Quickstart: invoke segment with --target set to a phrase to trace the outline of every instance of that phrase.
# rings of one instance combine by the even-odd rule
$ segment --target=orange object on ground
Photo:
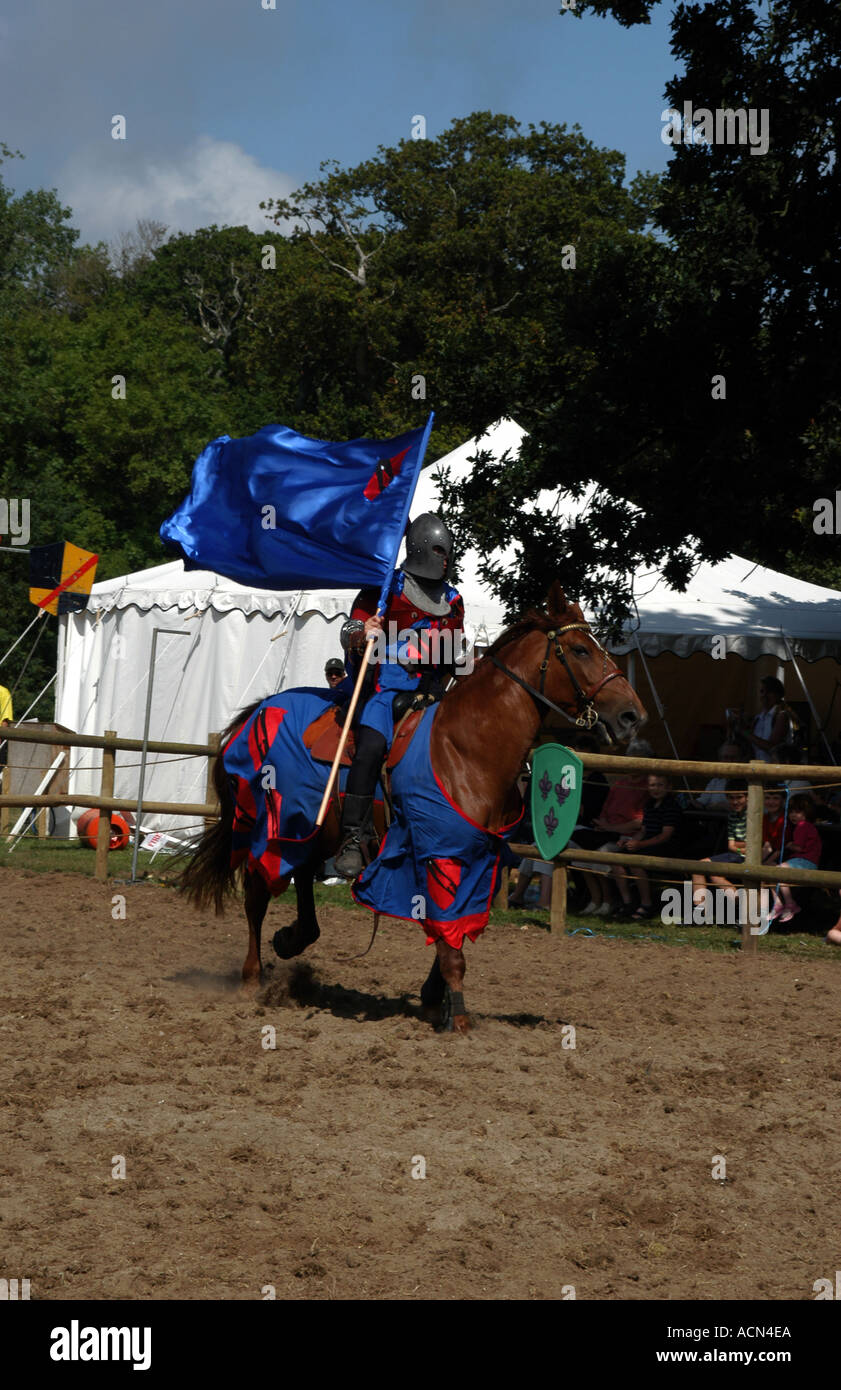
[[[91,808],[82,813],[77,823],[77,832],[80,839],[91,848],[96,849],[100,814],[98,810]],[[127,846],[130,833],[128,823],[120,813],[112,812],[111,819],[111,830],[109,850],[121,849]]]

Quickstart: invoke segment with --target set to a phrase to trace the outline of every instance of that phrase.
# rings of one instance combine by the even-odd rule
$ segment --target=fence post
[[[107,878],[107,859],[109,851],[111,834],[111,810],[100,807],[99,815],[95,867],[95,878],[104,882]],[[103,748],[100,794],[102,798],[113,798],[114,791],[116,751],[112,743],[117,737],[116,731],[105,731],[106,744]]]
[[[214,751],[208,755],[207,764],[206,787],[206,804],[210,805],[214,802],[216,793],[213,778],[215,763],[221,743],[221,733],[209,732],[207,738],[208,745]],[[205,829],[209,829],[214,823],[214,819],[210,817],[205,817],[204,822]]]
[[[764,782],[749,777],[748,783],[745,867],[761,866],[762,857],[762,822],[764,806]],[[757,951],[757,935],[751,931],[751,902],[761,903],[762,880],[748,877],[743,880],[745,891],[744,898],[744,914],[742,924],[742,952],[755,956]],[[751,760],[750,768],[762,768],[762,763],[757,760]]]
[[[568,872],[565,865],[556,863],[553,865],[550,908],[550,930],[562,934],[566,931],[566,917]]]

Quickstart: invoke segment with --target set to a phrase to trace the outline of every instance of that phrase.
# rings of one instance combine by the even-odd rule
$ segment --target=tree
[[[836,551],[812,529],[814,498],[835,495],[841,439],[838,373],[841,332],[841,196],[837,152],[841,124],[841,79],[837,59],[841,37],[841,9],[818,0],[777,0],[765,10],[744,0],[676,7],[672,23],[672,54],[686,69],[666,86],[666,102],[683,116],[687,101],[699,127],[703,111],[754,111],[757,131],[767,121],[770,137],[767,149],[719,140],[703,144],[685,127],[652,203],[666,254],[656,257],[648,302],[638,320],[620,315],[620,332],[608,344],[609,314],[598,315],[587,330],[599,341],[600,369],[589,382],[571,422],[567,400],[552,414],[578,452],[585,407],[596,422],[587,468],[592,478],[641,506],[662,534],[698,536],[701,554],[713,559],[733,548],[764,564],[840,578]],[[564,478],[570,452],[539,425],[528,444],[537,486],[553,486]],[[583,0],[562,22],[587,22],[587,12],[612,15],[625,25],[648,22],[652,0]]]
[[[51,278],[54,270],[70,256],[79,233],[66,225],[72,215],[69,209],[61,206],[55,193],[44,190],[27,191],[16,197],[0,175],[0,316],[13,312],[24,299],[49,304],[52,300]],[[11,159],[23,157],[0,141],[0,167]]]
[[[486,553],[515,539],[523,546],[524,560],[516,575],[486,567],[486,574],[512,609],[540,597],[559,572],[574,593],[604,596],[605,584],[588,586],[594,547],[587,533],[561,537],[557,520],[525,518],[522,503],[546,486],[580,487],[593,473],[593,456],[618,432],[613,417],[614,364],[635,371],[639,332],[654,334],[658,298],[666,279],[667,249],[646,229],[656,205],[657,180],[644,176],[626,188],[621,154],[597,149],[579,131],[544,123],[524,130],[512,117],[481,112],[453,123],[437,140],[407,141],[348,172],[326,165],[322,180],[281,203],[268,205],[278,222],[296,224],[292,243],[309,248],[320,301],[328,294],[341,347],[338,387],[345,408],[358,401],[353,421],[371,433],[437,411],[433,450],[441,452],[511,413],[542,443],[498,469],[481,459],[469,481],[446,496],[459,537]],[[611,505],[601,513],[602,544],[620,561],[667,556],[677,578],[689,567],[689,550],[642,517]],[[411,383],[419,372],[426,378],[428,400],[412,403]]]

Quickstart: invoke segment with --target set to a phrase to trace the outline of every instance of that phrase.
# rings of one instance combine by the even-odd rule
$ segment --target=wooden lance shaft
[[[336,753],[332,765],[316,821],[316,826],[320,827],[325,820],[344,750],[351,728],[366,672],[370,663],[373,650],[372,646],[368,645],[363,655],[354,690],[346,712],[345,719]],[[371,644],[375,641],[376,632],[367,634],[366,643]]]

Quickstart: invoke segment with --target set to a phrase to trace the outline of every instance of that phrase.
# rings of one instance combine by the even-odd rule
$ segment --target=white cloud
[[[139,217],[163,222],[171,232],[189,232],[210,224],[246,225],[257,231],[277,231],[258,206],[262,199],[287,196],[297,185],[293,177],[263,166],[236,143],[203,136],[167,159],[149,155],[133,156],[130,146],[120,141],[109,142],[103,159],[102,145],[77,151],[67,162],[58,181],[58,196],[73,209],[73,224],[80,228],[82,242],[111,241],[121,233],[133,229]]]

